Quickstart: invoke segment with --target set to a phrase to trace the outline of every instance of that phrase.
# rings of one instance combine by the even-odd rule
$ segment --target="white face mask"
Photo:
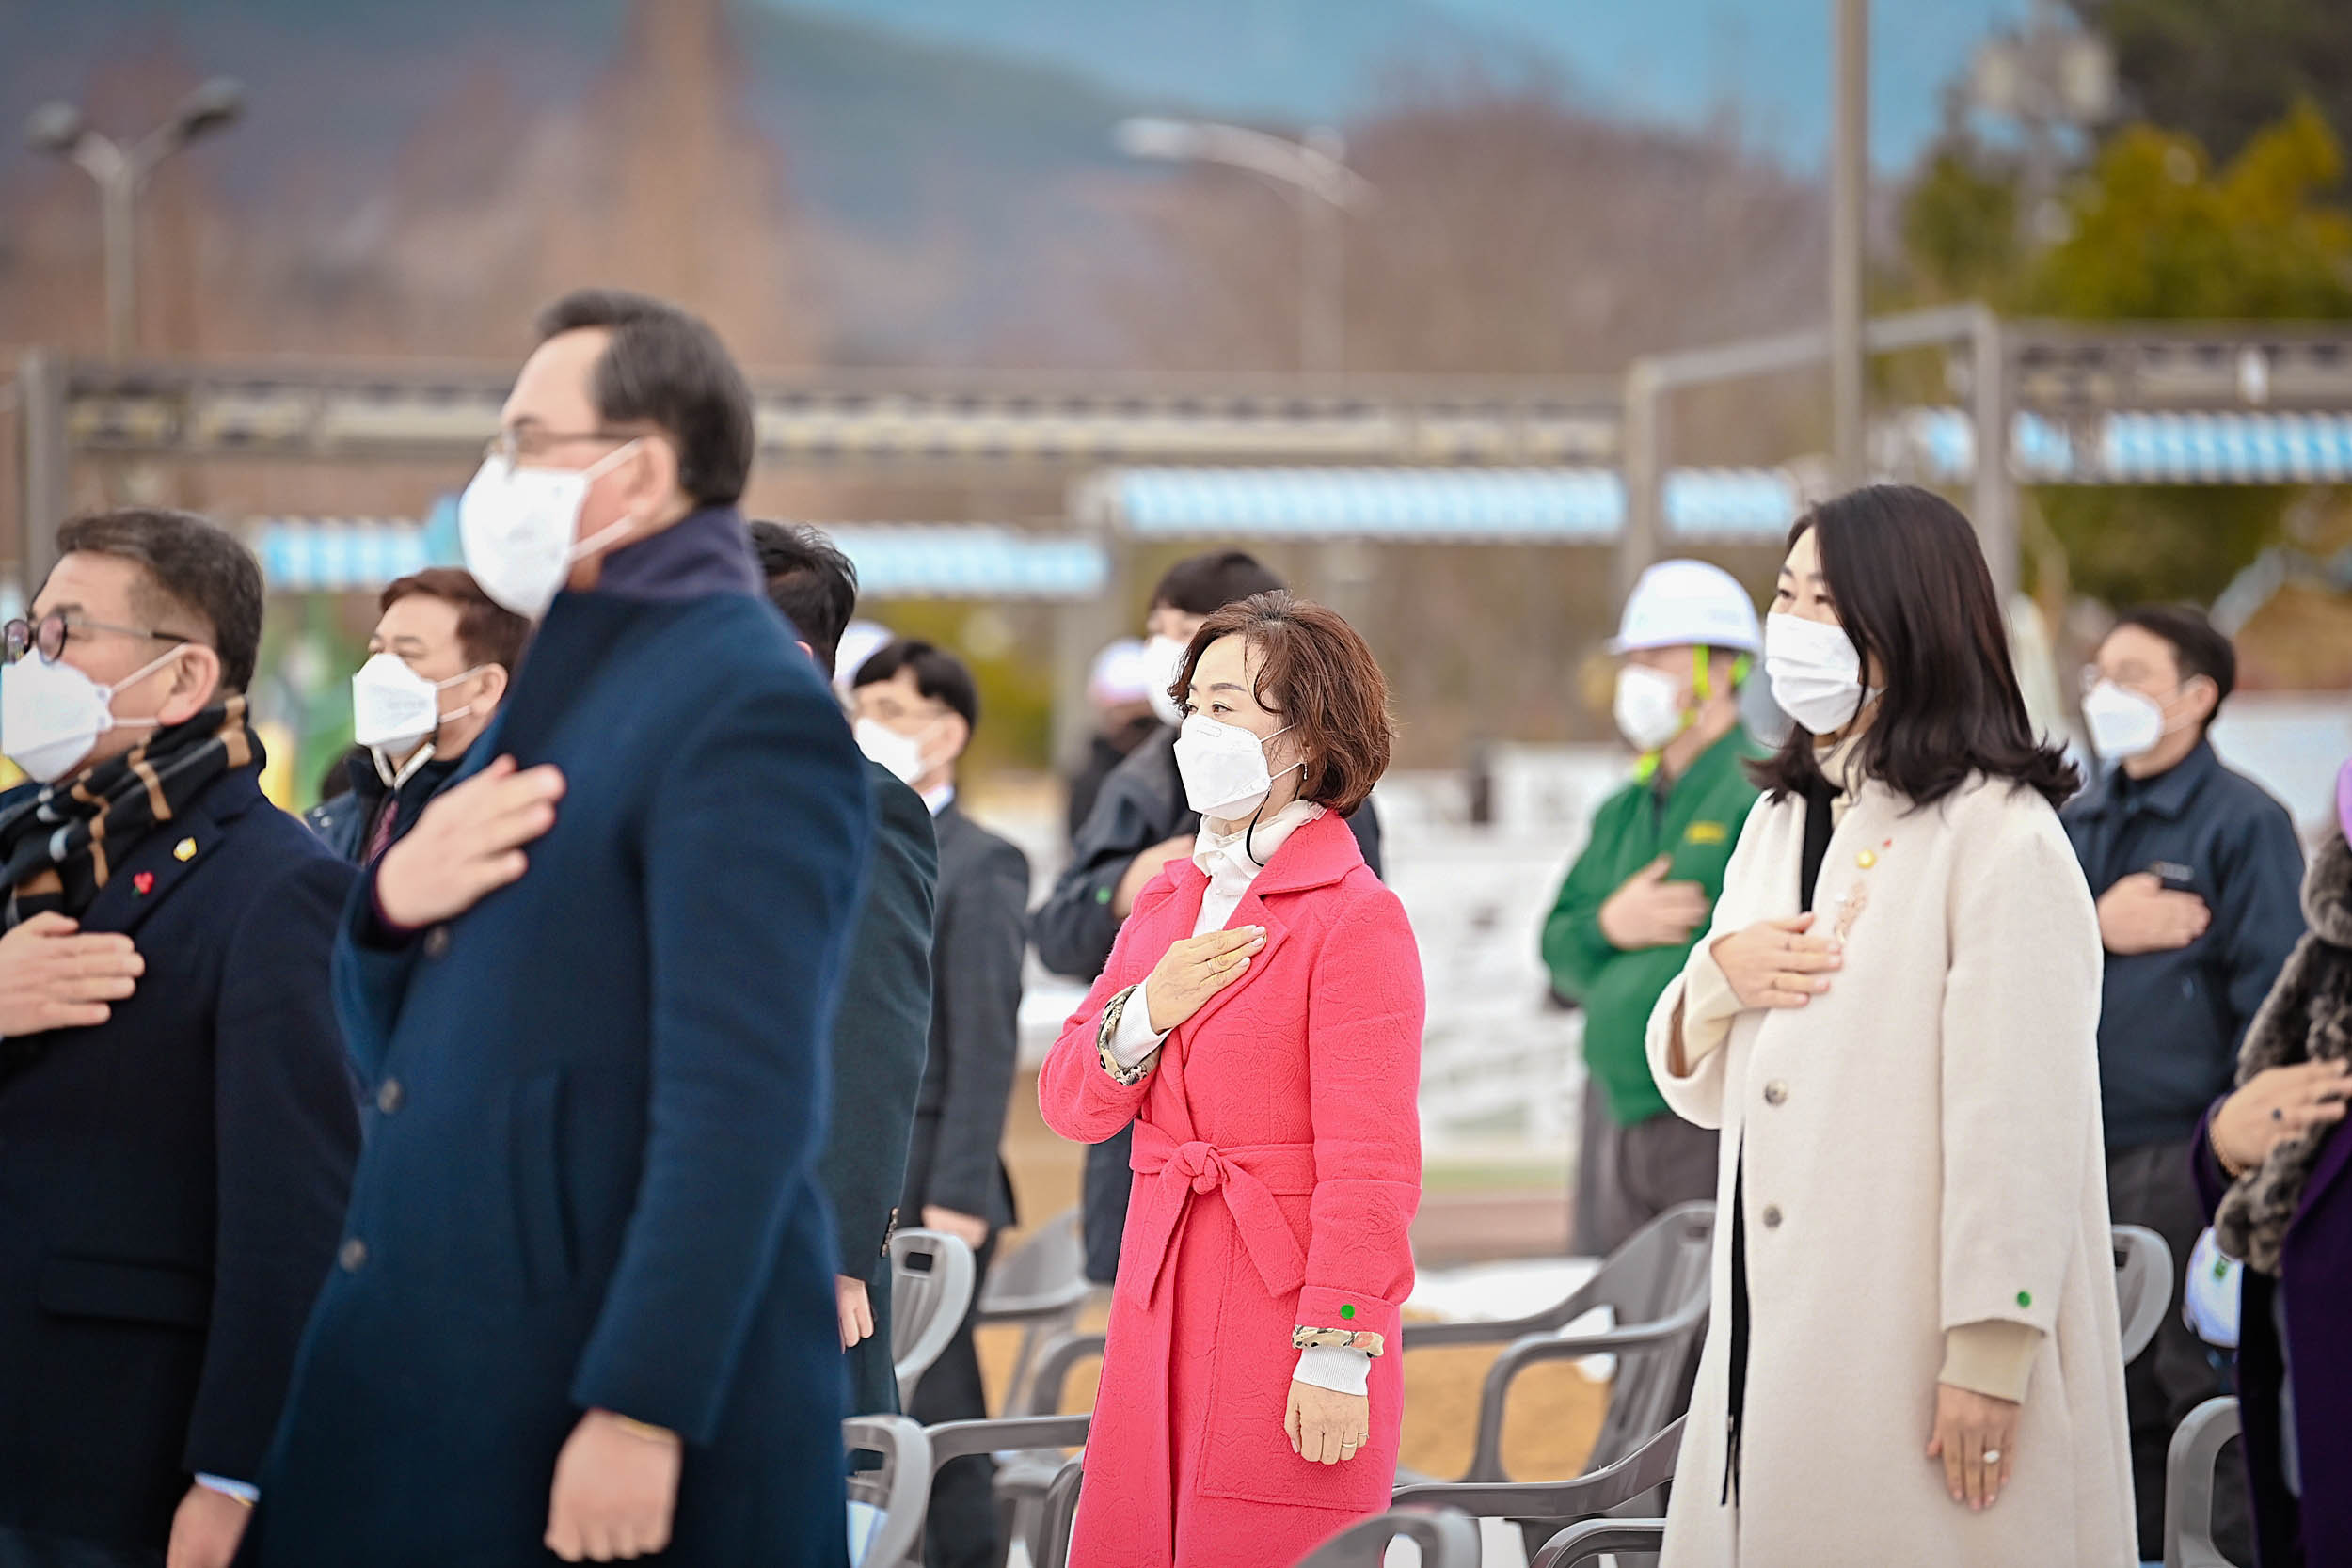
[[[510,466],[497,455],[486,459],[459,499],[460,542],[467,567],[495,602],[532,621],[546,614],[573,563],[599,552],[636,526],[628,515],[588,539],[575,542],[580,512],[594,480],[629,455],[642,442],[634,439],[582,470]]]
[[[1774,700],[1800,727],[1816,736],[1835,734],[1849,725],[1879,692],[1862,683],[1860,654],[1841,626],[1776,611],[1768,617],[1765,639],[1765,663]]]
[[[901,782],[912,787],[927,771],[920,740],[917,736],[903,735],[871,718],[859,718],[853,725],[853,736],[860,750],[868,759],[884,768]]]
[[[1662,749],[1690,726],[1683,683],[1659,670],[1637,664],[1627,664],[1618,672],[1613,715],[1620,733],[1638,751],[1646,754]]]
[[[1264,744],[1293,726],[1279,730],[1263,739],[1247,730],[1197,713],[1185,718],[1174,745],[1175,758],[1190,808],[1203,817],[1231,821],[1253,814],[1266,800],[1273,784],[1264,755]]]
[[[2104,761],[2120,762],[2137,758],[2153,750],[2169,731],[2160,704],[2147,695],[2111,681],[2101,681],[2084,699],[2082,709],[2093,749]]]
[[[468,704],[446,715],[438,711],[438,692],[479,675],[486,666],[477,666],[438,684],[426,679],[397,656],[388,652],[373,656],[352,678],[355,741],[361,747],[397,752],[437,736],[440,724],[471,714],[475,705]]]
[[[1170,726],[1181,726],[1185,719],[1177,699],[1170,695],[1169,688],[1182,668],[1188,641],[1155,634],[1145,642],[1142,662],[1146,684],[1146,697],[1152,712],[1162,722]]]
[[[110,706],[117,692],[151,675],[171,662],[185,644],[181,644],[111,687],[98,684],[78,668],[61,661],[53,663],[34,652],[0,669],[0,748],[28,777],[47,784],[69,775],[87,757],[100,736],[118,727],[157,727],[159,720],[117,719]]]

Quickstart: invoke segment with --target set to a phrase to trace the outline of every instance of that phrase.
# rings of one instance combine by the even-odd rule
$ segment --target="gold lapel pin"
[[[192,836],[180,841],[174,848],[173,853],[175,860],[183,863],[193,860],[198,851],[198,845]]]

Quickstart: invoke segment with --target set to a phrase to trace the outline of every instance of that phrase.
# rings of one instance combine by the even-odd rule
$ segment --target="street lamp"
[[[243,86],[230,78],[213,78],[187,95],[169,119],[127,147],[89,128],[79,107],[55,101],[35,111],[26,123],[25,139],[31,149],[72,161],[92,177],[101,195],[104,258],[108,354],[119,361],[133,352],[135,323],[135,210],[138,192],[154,166],[196,139],[234,123],[244,110]]]
[[[1317,127],[1297,142],[1259,131],[1214,122],[1139,118],[1121,120],[1114,130],[1114,144],[1128,156],[1163,161],[1215,163],[1245,169],[1295,194],[1301,226],[1300,365],[1307,371],[1338,371],[1344,363],[1343,288],[1344,248],[1342,220],[1346,211],[1368,209],[1376,196],[1374,186],[1345,166],[1343,139],[1337,130]]]

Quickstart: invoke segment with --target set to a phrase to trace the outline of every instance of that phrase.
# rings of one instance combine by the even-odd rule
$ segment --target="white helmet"
[[[1608,645],[1611,653],[1689,645],[1760,654],[1763,645],[1757,614],[1748,593],[1729,573],[1708,562],[1675,559],[1646,568],[1626,603],[1618,636]]]

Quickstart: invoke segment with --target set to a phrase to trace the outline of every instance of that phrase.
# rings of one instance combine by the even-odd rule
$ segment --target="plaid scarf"
[[[246,698],[234,694],[181,724],[157,731],[128,753],[101,764],[70,781],[45,785],[0,816],[0,885],[12,891],[8,925],[53,911],[79,920],[105,886],[121,858],[158,825],[167,822],[223,774],[254,764],[262,752],[248,724]]]

